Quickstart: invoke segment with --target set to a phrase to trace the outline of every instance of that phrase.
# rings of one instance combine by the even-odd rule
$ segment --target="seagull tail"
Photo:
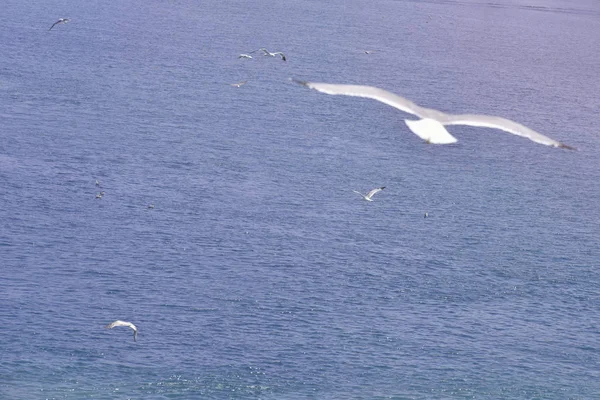
[[[432,119],[425,118],[420,120],[405,120],[405,122],[411,131],[428,143],[437,144],[449,144],[457,142],[457,139],[452,136],[445,128],[442,124],[437,121]]]

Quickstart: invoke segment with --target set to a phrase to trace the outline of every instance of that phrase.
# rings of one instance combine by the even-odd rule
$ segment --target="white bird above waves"
[[[238,88],[242,86],[248,82],[249,81],[243,81],[239,82],[230,84],[230,86],[234,87],[238,87]]]
[[[272,52],[274,53],[269,52],[266,48],[261,48],[252,52],[261,51],[264,53],[264,56],[269,56],[274,57],[277,55],[279,55],[283,61],[286,61],[286,56],[281,52]]]
[[[69,22],[71,20],[68,18],[61,18],[53,24],[49,29],[49,31],[53,29],[52,28],[58,24],[65,24]]]
[[[440,111],[419,106],[408,99],[376,87],[360,85],[332,84],[300,81],[291,79],[295,82],[312,89],[331,95],[344,95],[374,99],[396,108],[404,112],[415,115],[421,120],[404,120],[411,131],[428,143],[439,144],[448,144],[458,142],[445,128],[444,125],[463,125],[492,128],[502,130],[520,136],[525,137],[537,143],[560,148],[575,150],[575,148],[550,138],[514,121],[500,117],[474,114],[447,114]]]
[[[128,327],[132,329],[134,333],[133,334],[134,341],[136,341],[137,336],[138,332],[137,328],[133,323],[119,320],[117,320],[105,326],[106,329],[111,329],[115,327],[121,326]]]
[[[253,57],[251,55],[243,53],[238,55],[238,59],[241,58],[248,59],[252,59]]]
[[[354,190],[352,191],[362,196],[365,200],[373,202],[372,198],[372,196],[386,188],[383,186],[370,190],[366,195],[358,191]]]

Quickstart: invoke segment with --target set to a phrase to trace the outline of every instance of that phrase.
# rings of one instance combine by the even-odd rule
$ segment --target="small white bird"
[[[279,55],[283,61],[286,61],[286,56],[281,52],[272,52],[274,53],[269,52],[266,48],[261,48],[252,52],[261,51],[264,53],[264,56],[269,56],[274,57],[277,55]]]
[[[373,201],[372,198],[372,196],[386,188],[385,187],[385,186],[381,187],[380,187],[373,189],[366,194],[366,195],[360,192],[354,190],[352,191],[362,196],[365,200],[369,201]]]
[[[241,58],[248,59],[252,59],[253,57],[251,55],[247,54],[239,54],[238,59]]]
[[[297,83],[327,94],[353,96],[374,99],[407,113],[416,115],[420,120],[405,120],[406,124],[411,131],[428,143],[441,144],[449,144],[458,141],[445,129],[444,125],[463,125],[492,128],[501,130],[530,139],[534,142],[550,146],[575,150],[575,148],[562,143],[541,134],[523,125],[508,119],[494,116],[471,114],[448,114],[438,110],[422,107],[405,98],[376,87],[359,85],[332,84],[308,82],[293,80]]]
[[[95,180],[95,185],[99,187],[100,187],[100,182],[97,180]]]
[[[241,82],[230,84],[230,85],[234,87],[238,87],[238,88],[247,83],[247,81],[241,81]]]
[[[65,24],[69,22],[71,20],[67,18],[61,18],[53,24],[50,28],[49,31],[55,26],[58,24]]]
[[[133,323],[119,320],[117,320],[105,326],[106,329],[111,329],[115,327],[121,326],[128,327],[132,329],[134,333],[133,334],[134,341],[136,341],[137,336],[138,332],[137,328]]]

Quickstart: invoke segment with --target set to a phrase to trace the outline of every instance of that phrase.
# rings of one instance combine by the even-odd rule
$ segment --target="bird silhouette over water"
[[[235,83],[229,85],[233,87],[238,87],[238,88],[242,86],[248,82],[249,81],[240,81],[242,82],[239,82]]]
[[[372,196],[386,188],[385,187],[386,186],[380,187],[373,189],[366,194],[366,195],[362,193],[355,190],[352,191],[354,192],[361,195],[365,200],[369,201],[373,201],[372,198]]]
[[[527,138],[536,143],[554,147],[575,150],[575,148],[555,140],[514,121],[502,117],[474,114],[448,114],[438,110],[422,107],[403,97],[376,87],[360,85],[334,84],[300,81],[291,79],[299,84],[326,94],[352,96],[373,99],[398,109],[406,113],[415,115],[420,119],[416,120],[405,119],[405,123],[411,131],[428,143],[441,144],[449,144],[458,141],[445,129],[445,125],[465,125],[498,129],[509,133]]]
[[[49,31],[53,29],[57,24],[65,24],[69,22],[71,20],[68,18],[61,18],[53,24],[49,29]]]
[[[105,326],[106,329],[111,329],[115,327],[122,326],[131,328],[133,331],[133,335],[134,341],[138,341],[137,340],[138,329],[137,328],[133,323],[125,321],[117,320]]]
[[[269,56],[273,57],[277,56],[277,55],[281,57],[282,61],[286,61],[287,60],[285,55],[281,52],[270,52],[265,48],[260,48],[260,49],[252,51],[251,53],[253,53],[257,51],[262,51],[264,56]]]

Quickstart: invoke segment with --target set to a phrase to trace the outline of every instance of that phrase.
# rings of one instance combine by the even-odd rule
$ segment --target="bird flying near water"
[[[445,128],[444,125],[465,125],[498,129],[520,136],[525,137],[535,142],[549,146],[574,150],[575,148],[550,138],[514,121],[500,117],[474,114],[447,114],[440,111],[419,106],[408,99],[376,87],[359,85],[334,84],[310,82],[292,80],[295,82],[312,89],[331,95],[342,95],[369,98],[379,101],[405,112],[417,116],[420,120],[405,120],[406,124],[411,131],[428,143],[441,144],[448,144],[458,142]]]
[[[257,51],[262,51],[264,56],[272,56],[270,57],[280,56],[283,61],[286,61],[286,56],[281,52],[272,52],[274,53],[269,52],[266,48],[260,48],[260,49],[252,51],[251,53],[253,53]]]
[[[373,201],[372,198],[372,196],[386,188],[385,187],[386,186],[380,187],[373,189],[366,194],[366,195],[362,193],[355,190],[352,191],[362,196],[365,200],[369,201]]]
[[[112,328],[120,326],[127,327],[131,328],[133,331],[133,337],[135,342],[137,337],[138,332],[137,328],[133,323],[119,320],[117,320],[105,326],[106,329],[112,329]]]
[[[71,20],[68,18],[61,18],[53,24],[49,29],[49,31],[53,29],[52,28],[58,24],[65,24],[69,22]]]
[[[230,84],[230,86],[237,87],[239,88],[240,87],[247,83],[247,81],[243,81],[239,82]]]

